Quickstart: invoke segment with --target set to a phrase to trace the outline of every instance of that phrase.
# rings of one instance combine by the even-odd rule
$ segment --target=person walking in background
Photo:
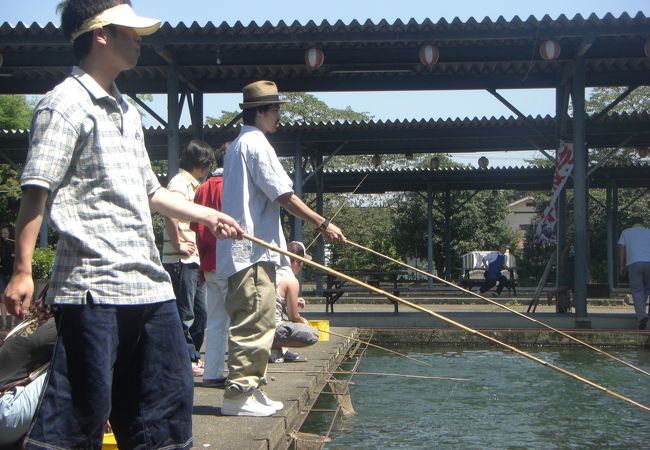
[[[618,241],[619,273],[624,276],[627,273],[639,329],[645,329],[649,318],[646,306],[647,299],[650,294],[650,230],[643,225],[643,218],[636,216],[630,218],[630,227],[623,230]]]
[[[197,244],[200,257],[199,278],[205,280],[207,307],[207,335],[205,349],[205,366],[203,384],[207,386],[222,386],[227,378],[224,376],[225,356],[230,320],[225,307],[225,299],[227,291],[227,284],[225,279],[217,277],[215,272],[216,254],[216,240],[214,236],[205,226],[192,222],[191,229],[196,232]],[[198,204],[221,210],[222,200],[223,169],[223,157],[230,142],[222,145],[215,153],[215,161],[217,168],[206,181],[199,186],[195,193],[194,201]]]
[[[170,275],[174,289],[178,311],[180,316],[194,376],[203,376],[204,370],[199,351],[203,343],[207,318],[206,295],[205,285],[199,278],[199,269],[200,261],[195,232],[190,229],[190,223],[172,218],[166,217],[162,258],[164,268]],[[167,189],[180,199],[193,202],[196,190],[200,184],[200,180],[207,176],[214,161],[213,150],[209,144],[199,140],[192,140],[181,153],[179,173],[169,181]]]
[[[3,292],[13,272],[15,246],[12,238],[11,231],[9,226],[4,226],[0,228],[0,293]],[[1,315],[0,330],[8,330],[13,329],[12,316],[8,314],[4,303],[0,302],[0,311]]]
[[[482,284],[479,290],[481,295],[496,285],[498,286],[493,294],[493,296],[499,297],[504,287],[508,286],[509,282],[507,278],[500,272],[505,268],[507,268],[505,262],[505,252],[507,251],[507,247],[502,244],[497,252],[492,252],[482,259],[482,263],[486,270],[484,273],[485,280]]]
[[[270,81],[258,81],[243,87],[242,117],[244,123],[237,138],[228,149],[224,158],[223,211],[237,220],[246,232],[280,248],[287,248],[280,220],[280,206],[284,207],[291,214],[316,226],[326,239],[344,242],[345,238],[340,229],[310,208],[294,194],[291,182],[265,135],[276,132],[280,119],[280,100],[276,84]],[[221,412],[225,415],[268,416],[283,408],[283,403],[271,400],[260,388],[266,383],[265,377],[275,330],[275,268],[288,264],[287,258],[247,240],[227,243],[222,240],[217,243],[216,276],[229,279],[226,305],[231,321],[228,349],[228,377]]]
[[[220,238],[243,238],[243,231],[233,219],[217,211],[180,199],[159,185],[148,158],[139,112],[122,95],[114,82],[121,72],[132,69],[139,59],[141,36],[156,32],[161,21],[137,16],[127,0],[65,0],[59,4],[63,37],[69,41],[79,63],[70,75],[42,98],[32,115],[28,156],[21,177],[22,196],[16,226],[16,246],[14,272],[2,298],[11,313],[22,318],[28,310],[33,296],[32,261],[36,241],[45,213],[59,237],[46,302],[55,305],[55,317],[58,334],[46,383],[33,421],[23,446],[28,449],[101,448],[105,423],[110,419],[119,448],[158,448],[189,449],[192,445],[193,380],[173,291],[168,274],[162,266],[153,233],[151,209],[182,220],[204,223]]]
[[[277,270],[276,279],[276,325],[274,338],[271,350],[270,362],[276,363],[297,361],[301,359],[298,353],[286,350],[282,347],[298,348],[310,346],[316,344],[319,338],[319,332],[309,324],[307,320],[299,314],[304,305],[304,300],[300,296],[300,284],[297,278],[302,270],[304,262],[290,257],[290,266],[283,266]],[[311,256],[307,254],[304,244],[298,241],[292,241],[287,246],[288,251],[311,261]]]

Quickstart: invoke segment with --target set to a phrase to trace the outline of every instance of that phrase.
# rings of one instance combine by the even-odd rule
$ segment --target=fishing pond
[[[430,364],[433,368],[418,364],[408,359],[369,347],[360,359],[347,362],[340,367],[344,372],[354,368],[359,374],[352,375],[350,388],[351,400],[357,415],[339,415],[333,420],[332,412],[315,412],[337,408],[333,394],[322,393],[300,431],[323,435],[331,428],[326,449],[615,449],[650,448],[650,413],[593,387],[510,352],[493,347],[400,347],[390,348]],[[526,348],[531,354],[645,405],[650,404],[650,377],[587,349],[570,347],[540,348]],[[641,348],[607,349],[607,351],[635,366],[650,372],[650,350]],[[363,375],[363,373],[463,378],[468,381],[375,375]],[[339,379],[349,379],[350,375],[342,374]]]

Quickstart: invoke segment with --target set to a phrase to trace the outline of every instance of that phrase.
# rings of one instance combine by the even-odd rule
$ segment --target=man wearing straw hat
[[[279,123],[281,102],[275,82],[258,81],[243,87],[242,115],[244,124],[238,136],[227,150],[224,163],[223,199],[222,210],[239,222],[246,232],[280,248],[287,248],[280,222],[280,205],[295,216],[312,224],[329,240],[344,242],[345,238],[340,229],[304,204],[293,192],[292,183],[279,161],[274,150],[266,138],[266,134],[275,132]],[[227,278],[228,286],[226,305],[231,321],[228,349],[228,363],[229,373],[221,411],[225,415],[268,416],[283,408],[282,403],[269,399],[260,387],[266,383],[265,376],[275,331],[275,268],[289,263],[284,256],[248,241],[223,241],[217,242],[217,277]]]
[[[242,230],[230,216],[176,197],[161,186],[151,168],[138,111],[124,99],[114,82],[121,72],[134,68],[140,55],[141,36],[157,31],[160,21],[136,16],[128,0],[66,0],[59,5],[64,36],[71,41],[79,66],[39,102],[33,114],[28,158],[21,179],[23,193],[17,223],[14,273],[2,297],[11,313],[22,317],[28,309],[34,289],[31,268],[34,247],[45,210],[59,237],[46,303],[55,305],[58,335],[44,392],[23,448],[32,449],[101,448],[105,422],[110,419],[119,447],[183,449],[192,447],[191,421],[193,386],[190,363],[169,277],[162,266],[154,239],[150,208],[181,220],[199,222],[208,226],[218,238],[243,238]]]

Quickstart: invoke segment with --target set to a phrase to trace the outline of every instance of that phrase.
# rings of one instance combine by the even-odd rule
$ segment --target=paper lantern
[[[305,51],[304,57],[305,63],[308,67],[312,70],[318,69],[324,62],[324,54],[322,50],[315,47],[311,47]]]
[[[481,156],[478,161],[478,163],[479,167],[483,169],[487,168],[489,164],[489,160],[485,156]]]
[[[3,57],[1,53],[0,54],[0,67],[2,67],[3,61]]]
[[[381,155],[377,154],[376,154],[371,158],[371,162],[374,167],[377,168],[381,165],[382,159]]]
[[[649,150],[648,148],[638,148],[637,150],[638,156],[641,158],[645,158],[647,155],[648,157]]]
[[[649,37],[646,41],[644,46],[644,50],[645,56],[650,58],[650,39]]]
[[[439,56],[439,51],[437,47],[430,43],[425,43],[427,44],[422,45],[419,51],[419,59],[422,64],[428,68],[430,68],[437,63]]]
[[[561,48],[559,41],[553,39],[549,39],[542,42],[539,49],[541,57],[545,60],[549,61],[554,60],[558,58],[560,54]]]

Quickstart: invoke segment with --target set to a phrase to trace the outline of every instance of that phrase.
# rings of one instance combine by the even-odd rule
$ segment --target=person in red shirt
[[[204,385],[223,385],[226,379],[224,375],[224,363],[230,320],[225,308],[225,298],[227,291],[227,279],[217,279],[215,274],[216,252],[216,240],[210,231],[202,224],[192,223],[191,228],[196,234],[200,260],[199,277],[206,282],[207,312],[207,338],[205,344],[205,352]],[[197,188],[194,199],[195,203],[213,208],[221,211],[221,202],[223,175],[223,158],[229,143],[224,143],[215,153],[215,161],[217,168],[206,181]]]

